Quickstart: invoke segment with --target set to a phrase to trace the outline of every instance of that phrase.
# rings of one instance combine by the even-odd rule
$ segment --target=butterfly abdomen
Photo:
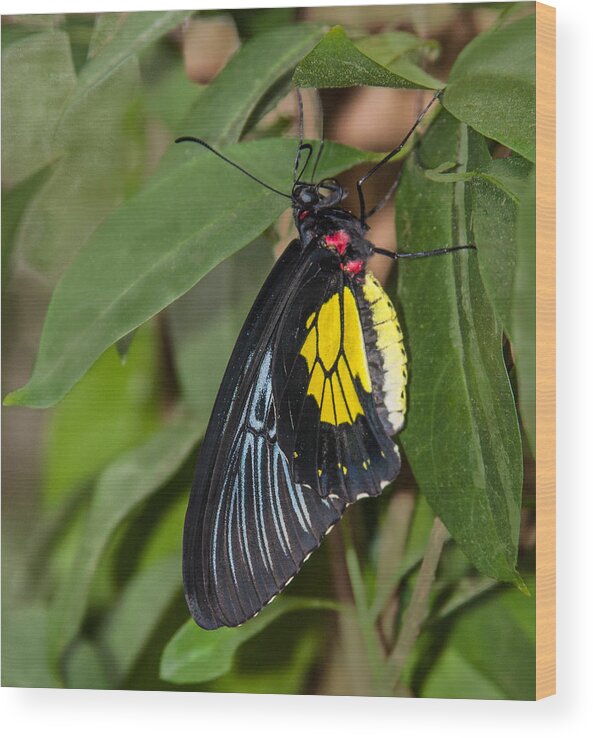
[[[373,395],[379,416],[388,435],[393,435],[401,430],[404,424],[406,408],[407,360],[402,332],[394,306],[378,281],[371,273],[367,272],[362,288],[362,298],[359,302],[367,354],[373,389]]]

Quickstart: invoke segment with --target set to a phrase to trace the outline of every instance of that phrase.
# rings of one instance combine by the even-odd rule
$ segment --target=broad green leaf
[[[296,634],[290,639],[294,642],[286,645],[286,631],[279,633],[277,638],[270,643],[267,639],[267,633],[259,639],[266,638],[265,660],[256,640],[241,651],[239,661],[246,661],[245,665],[242,669],[242,664],[236,665],[232,671],[207,684],[207,690],[212,691],[230,693],[271,694],[302,694],[307,686],[307,681],[312,665],[322,652],[323,631],[319,626],[314,630],[307,630],[296,639]],[[248,649],[252,651],[251,658],[244,656]]]
[[[137,189],[144,157],[143,120],[138,104],[139,72],[136,60],[132,59],[119,67],[117,72],[94,87],[85,100],[85,104],[71,115],[69,133],[61,138],[63,154],[55,165],[49,178],[30,202],[22,218],[14,247],[15,260],[52,285],[57,282],[74,256],[100,222],[115,209],[131,191]]]
[[[1,30],[2,49],[6,49],[8,45],[23,38],[27,35],[56,29],[63,23],[64,15],[60,14],[26,14],[24,15],[12,14],[9,16],[5,15],[2,17]]]
[[[126,450],[136,446],[155,430],[158,416],[156,377],[156,338],[153,328],[148,327],[140,331],[124,367],[113,349],[106,352],[58,407],[49,422],[43,481],[45,501],[51,508],[63,501],[64,497],[92,479],[104,466]]]
[[[535,170],[532,170],[525,186],[519,209],[517,228],[518,258],[515,280],[512,325],[513,349],[519,385],[519,403],[523,426],[526,432],[532,454],[536,451],[536,313],[536,244],[535,221],[536,203]],[[554,315],[550,314],[547,319],[554,320]]]
[[[45,323],[35,368],[29,384],[5,398],[7,403],[46,407],[61,399],[102,353],[105,349],[183,294],[217,264],[261,234],[285,209],[288,201],[249,179],[208,152],[189,145],[176,147],[163,173],[153,178],[143,191],[122,206],[96,230],[80,251],[54,292]],[[225,153],[265,181],[286,191],[290,191],[295,146],[292,140],[266,139],[226,148]],[[373,155],[336,144],[325,147],[318,169],[319,178],[335,175],[361,162],[371,160]]]
[[[129,13],[108,42],[90,60],[81,71],[75,90],[69,95],[59,128],[71,128],[70,118],[77,108],[85,105],[87,97],[92,94],[95,87],[102,84],[122,66],[134,59],[139,52],[180,24],[191,15],[192,11],[164,11],[160,12],[139,12]],[[99,42],[95,40],[94,50]],[[65,135],[60,130],[60,136]]]
[[[199,417],[208,418],[233,347],[247,314],[273,263],[272,246],[269,240],[263,237],[215,267],[193,288],[169,307],[168,316],[173,341],[175,366],[185,402],[192,408]]]
[[[96,485],[75,561],[68,576],[61,582],[51,607],[49,626],[49,649],[51,664],[56,667],[62,652],[77,634],[84,615],[90,587],[100,559],[111,537],[118,527],[137,506],[157,491],[176,471],[185,459],[203,432],[205,428],[189,415],[180,415],[167,426],[154,434],[142,445],[124,454],[104,470]]]
[[[513,588],[488,593],[434,631],[438,639],[444,627],[448,633],[442,654],[431,669],[420,696],[437,698],[468,697],[492,699],[534,700],[535,693],[535,597],[528,597]]]
[[[437,699],[505,699],[506,695],[502,689],[468,662],[454,647],[447,647],[443,652],[435,666],[431,669],[422,688],[421,697]]]
[[[183,134],[199,136],[215,147],[237,142],[247,125],[256,115],[257,108],[263,104],[276,101],[285,93],[288,76],[297,63],[320,38],[322,32],[318,27],[305,24],[296,24],[264,32],[244,44],[207,88],[203,91],[187,119],[184,130],[179,131]]]
[[[277,8],[265,8],[231,9],[230,12],[235,22],[238,31],[242,39],[247,39],[271,30],[277,30],[294,23],[293,28],[298,28],[295,19],[297,9],[293,7],[279,7]]]
[[[122,365],[126,365],[127,357],[135,337],[136,329],[128,333],[117,341],[115,345],[118,356]]]
[[[147,112],[150,117],[154,117],[164,122],[170,130],[179,133],[183,132],[183,121],[187,119],[190,110],[198,98],[208,87],[193,82],[189,79],[183,63],[180,61],[168,69],[152,85],[145,85],[144,94]]]
[[[364,37],[355,43],[357,49],[401,78],[432,88],[436,86],[442,88],[445,84],[426,73],[416,62],[420,62],[424,58],[434,59],[438,55],[439,47],[437,42],[424,39],[402,31],[391,31]]]
[[[404,56],[390,58],[388,66],[384,66],[362,50],[349,39],[341,26],[334,26],[319,43],[298,65],[293,76],[294,84],[301,87],[333,88],[359,86],[438,89],[442,87],[442,83],[430,76]],[[384,48],[380,47],[376,41],[361,42],[362,49],[371,53],[376,50],[381,59],[385,58]]]
[[[431,505],[476,568],[488,576],[507,581],[520,582],[515,569],[517,555],[522,483],[522,451],[514,400],[503,361],[501,332],[485,292],[478,265],[479,252],[464,251],[449,255],[399,263],[398,288],[410,357],[409,411],[406,426],[400,438],[418,484]],[[474,164],[473,135],[444,112],[430,129],[416,156],[408,161],[397,199],[398,242],[404,251],[424,250],[467,242],[469,207],[466,182],[448,183],[430,181],[424,174],[424,169],[434,169],[447,160],[462,163],[462,173]]]
[[[110,605],[105,621],[101,625],[98,638],[102,649],[108,656],[113,675],[119,686],[123,685],[155,633],[173,599],[180,594],[182,586],[181,576],[182,534],[188,494],[178,495],[179,482],[175,479],[163,487],[159,495],[164,498],[159,510],[156,525],[150,528],[142,515],[134,524],[134,528],[125,531],[126,541],[134,549],[138,530],[146,537],[133,574]],[[169,505],[167,498],[171,489],[179,498]]]
[[[396,71],[391,67],[402,59],[407,57],[413,52],[434,54],[438,49],[438,43],[401,31],[390,31],[382,33],[374,34],[363,38],[355,42],[356,47],[362,52],[383,66]]]
[[[490,160],[488,165],[478,170],[475,174],[484,180],[490,182],[498,188],[502,190],[515,204],[519,203],[524,191],[526,180],[533,169],[533,164],[519,155],[510,155],[512,156]]]
[[[262,611],[254,618],[237,628],[229,628],[223,627],[213,631],[202,630],[191,620],[181,627],[166,646],[162,656],[160,673],[163,680],[178,684],[206,682],[230,672],[237,651],[242,644],[263,630],[279,617],[291,611],[307,609],[338,609],[338,604],[329,601],[282,596]]]
[[[493,160],[476,172],[476,176],[471,178],[471,215],[473,240],[479,251],[479,268],[487,292],[499,322],[506,333],[512,338],[512,309],[515,271],[517,260],[517,217],[520,195],[527,175],[533,166],[519,155],[508,158]]]
[[[2,54],[2,155],[3,183],[15,184],[22,181],[54,160],[61,153],[53,140],[53,133],[65,101],[76,87],[76,78],[71,56],[69,39],[65,31],[53,30],[30,35],[8,46]]]
[[[110,675],[108,675],[104,655],[95,643],[87,639],[83,639],[75,643],[68,655],[65,666],[65,686],[78,689],[112,689],[116,686]]]
[[[125,12],[119,13],[111,13],[106,12],[96,14],[93,30],[88,49],[88,58],[89,60],[96,56],[103,48],[113,41],[120,27],[125,23],[127,14]]]
[[[77,74],[81,71],[87,61],[89,49],[95,23],[95,19],[93,14],[88,14],[66,13],[63,18],[62,29],[68,33],[70,40],[73,63],[76,70]]]
[[[181,558],[180,553],[156,561],[146,568],[141,568],[127,584],[120,596],[113,604],[107,620],[101,630],[99,638],[102,651],[107,654],[113,677],[117,684],[121,685],[129,673],[174,596],[182,588],[181,575]],[[180,547],[182,526],[176,531]]]
[[[7,687],[41,687],[50,688],[60,686],[48,664],[45,657],[46,645],[47,609],[43,604],[35,604],[19,607],[3,602],[2,629],[2,686]]]
[[[52,166],[48,165],[14,187],[2,189],[2,218],[1,222],[2,232],[1,246],[2,250],[2,286],[6,284],[10,271],[13,250],[19,226],[24,215],[31,201],[37,194],[52,173]]]
[[[445,183],[468,182],[468,204],[471,211],[470,219],[471,241],[480,250],[479,266],[485,287],[497,317],[507,335],[512,336],[511,314],[513,299],[513,287],[517,256],[516,230],[518,210],[526,179],[533,167],[529,161],[518,155],[497,159],[491,159],[485,140],[475,132],[470,133],[471,171],[457,172],[450,171],[458,166],[456,162],[445,162],[434,169],[425,171],[425,176],[433,181]]]
[[[531,161],[535,162],[535,15],[532,14],[507,25],[497,26],[473,39],[458,56],[450,73],[446,91],[442,99],[444,105],[455,117],[471,126],[482,134],[507,146]]]

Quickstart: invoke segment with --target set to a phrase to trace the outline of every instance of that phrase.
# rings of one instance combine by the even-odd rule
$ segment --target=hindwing
[[[380,494],[382,488],[396,477],[400,467],[399,454],[375,403],[383,385],[382,366],[378,372],[369,361],[369,349],[373,347],[372,320],[365,333],[361,308],[366,301],[361,283],[348,277],[338,268],[331,253],[327,252],[319,257],[319,277],[301,291],[300,298],[287,307],[274,356],[273,380],[274,394],[278,399],[278,439],[291,463],[295,480],[315,490],[323,497],[336,496],[350,503],[362,496]]]

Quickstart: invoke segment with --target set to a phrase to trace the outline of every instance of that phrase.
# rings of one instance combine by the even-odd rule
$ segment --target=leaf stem
[[[370,669],[374,694],[381,696],[389,696],[388,683],[385,677],[385,661],[382,646],[369,609],[366,589],[357,553],[353,543],[348,521],[343,520],[341,527],[345,548],[346,563],[355,603],[357,620],[364,644]]]
[[[417,639],[428,610],[428,600],[444,544],[448,537],[448,531],[439,518],[435,518],[413,593],[409,605],[404,613],[401,629],[395,646],[388,659],[388,678],[393,692],[397,687],[407,660]]]
[[[371,618],[374,622],[378,620],[382,632],[386,633],[393,633],[394,620],[397,613],[397,585],[401,578],[405,556],[405,551],[416,503],[416,497],[411,490],[402,490],[394,494],[389,502],[379,541],[374,592],[369,609]]]

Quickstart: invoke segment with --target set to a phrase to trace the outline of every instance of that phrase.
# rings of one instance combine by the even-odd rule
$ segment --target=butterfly
[[[412,258],[450,252],[463,246],[397,255],[376,247],[367,238],[367,220],[377,208],[366,213],[362,184],[401,149],[440,93],[436,94],[402,142],[357,182],[361,213],[356,215],[340,206],[346,194],[337,180],[328,178],[318,183],[302,181],[299,171],[300,156],[313,148],[300,140],[291,195],[270,187],[202,141],[188,136],[177,141],[195,141],[257,181],[290,200],[298,237],[290,243],[269,274],[245,322],[228,363],[199,454],[185,520],[183,544],[183,578],[187,603],[194,621],[206,629],[238,625],[251,618],[284,589],[348,507],[362,497],[375,497],[400,473],[400,455],[393,437],[403,428],[406,409],[407,360],[402,331],[392,302],[367,266],[374,252],[395,258]]]

